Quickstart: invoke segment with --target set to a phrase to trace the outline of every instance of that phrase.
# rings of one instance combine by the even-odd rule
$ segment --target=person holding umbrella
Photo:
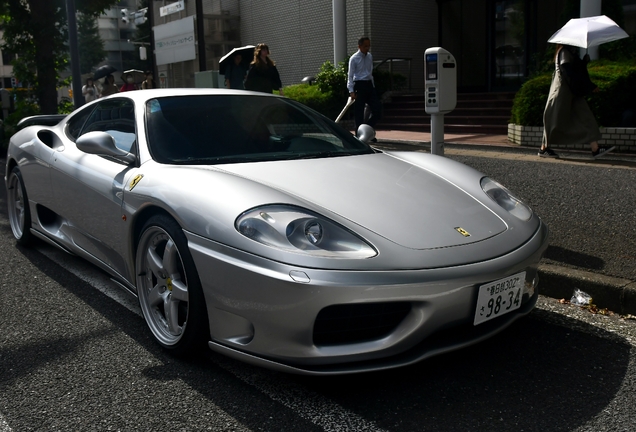
[[[561,143],[589,143],[593,158],[597,158],[613,151],[615,147],[599,146],[598,141],[601,137],[597,122],[584,96],[599,89],[590,79],[587,68],[589,54],[580,59],[577,47],[588,48],[629,36],[614,22],[606,16],[597,16],[572,19],[552,36],[548,42],[557,44],[554,60],[555,68],[544,113],[544,130],[541,147],[538,153],[540,157],[558,157],[558,154],[551,149],[550,145]]]
[[[280,95],[284,95],[280,76],[275,64],[269,57],[269,47],[263,43],[259,43],[254,50],[254,58],[250,65],[244,84],[246,90],[258,91],[267,93],[271,93],[275,90],[278,90]]]
[[[152,71],[146,71],[145,74],[145,79],[142,83],[142,89],[152,89],[156,88],[156,84],[155,84]]]
[[[227,88],[234,89],[245,89],[244,85],[244,81],[248,70],[244,64],[242,55],[239,53],[233,54],[232,60],[226,67],[224,77],[225,75],[225,84]]]
[[[558,44],[555,56],[555,67],[548,98],[544,112],[544,130],[541,147],[538,153],[539,157],[558,157],[557,153],[552,150],[548,145],[558,143],[589,143],[594,159],[612,151],[615,147],[602,147],[597,143],[601,136],[595,117],[584,97],[593,91],[598,91],[597,86],[591,82],[587,70],[589,59],[587,55],[582,59],[577,55],[578,48]]]
[[[134,90],[138,90],[138,88],[134,81],[134,76],[130,73],[126,73],[124,76],[125,83],[122,86],[119,91],[122,92],[130,91]]]
[[[101,97],[110,96],[108,95],[114,94],[119,92],[119,89],[115,83],[115,79],[113,75],[111,74],[107,74],[104,80],[103,87],[101,93]]]

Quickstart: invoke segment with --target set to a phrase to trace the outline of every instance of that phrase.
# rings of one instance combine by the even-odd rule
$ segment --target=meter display
[[[426,74],[426,80],[437,80],[437,61],[438,57],[437,54],[426,54],[425,58],[426,62],[425,68]]]

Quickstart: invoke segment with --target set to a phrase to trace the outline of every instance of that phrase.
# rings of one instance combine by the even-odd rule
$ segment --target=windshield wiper
[[[325,158],[332,157],[349,156],[358,155],[363,153],[355,152],[331,151],[322,151],[324,152],[310,153],[298,154],[298,159],[304,159]]]
[[[261,160],[259,158],[240,156],[234,157],[192,157],[179,159],[175,159],[173,162],[177,164],[217,164],[235,163],[252,162]]]

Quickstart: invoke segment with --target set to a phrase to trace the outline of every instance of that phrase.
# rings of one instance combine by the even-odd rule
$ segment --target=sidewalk
[[[608,276],[587,271],[547,264],[539,264],[539,293],[552,298],[569,300],[572,296],[575,287],[591,295],[594,303],[599,309],[605,308],[622,315],[636,315],[636,281]],[[549,163],[593,163],[614,168],[636,169],[636,155],[618,155],[612,154],[612,158],[592,159],[588,152],[560,151],[561,157],[557,159],[537,157],[537,149],[520,146],[509,141],[506,135],[466,134],[468,135],[444,134],[445,154],[465,154],[479,157],[524,159],[529,161]],[[376,135],[379,147],[395,145],[412,145],[414,150],[420,147],[430,151],[431,133],[388,130],[377,130]],[[519,154],[518,149],[525,150]],[[456,148],[456,143],[461,149]]]
[[[475,144],[487,146],[519,147],[517,144],[511,143],[508,139],[507,135],[465,134],[467,135],[451,134],[444,134],[444,141],[447,143],[470,144]],[[398,130],[378,130],[376,133],[376,138],[381,141],[401,141],[414,143],[419,142],[425,142],[430,144],[431,138],[431,134],[426,132],[396,131]]]

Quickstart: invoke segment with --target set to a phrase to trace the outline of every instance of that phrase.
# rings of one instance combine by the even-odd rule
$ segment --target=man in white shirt
[[[361,124],[365,123],[364,118],[365,104],[369,104],[371,111],[371,115],[367,123],[373,128],[380,118],[381,114],[381,105],[374,86],[373,74],[373,60],[372,55],[369,51],[371,45],[369,37],[361,37],[358,42],[358,51],[350,57],[349,62],[348,76],[347,85],[350,96],[355,102],[354,107],[354,113],[356,133]]]

